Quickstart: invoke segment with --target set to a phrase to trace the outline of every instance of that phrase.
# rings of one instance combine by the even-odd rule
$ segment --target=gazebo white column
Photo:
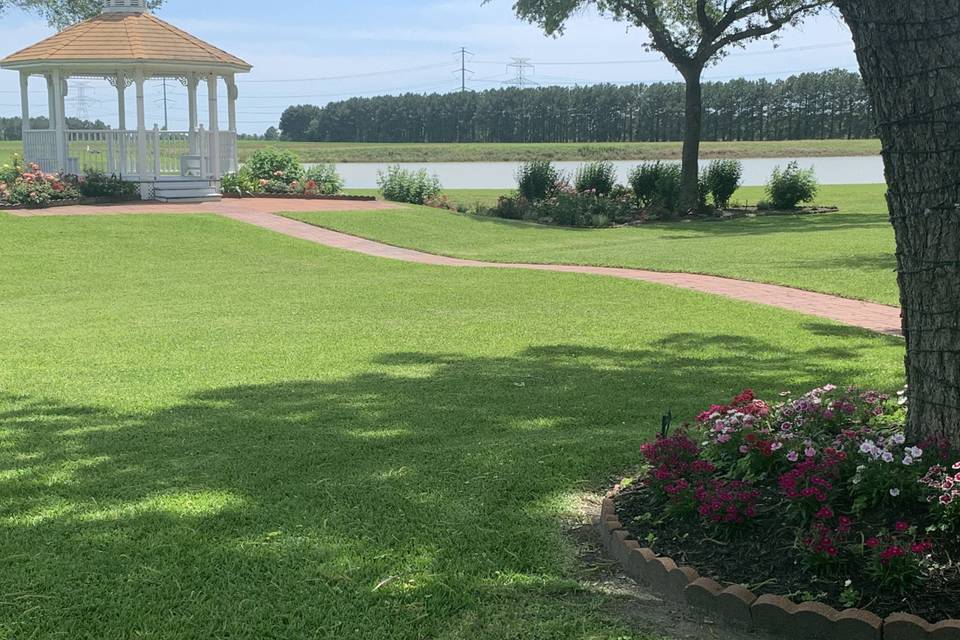
[[[22,114],[22,125],[23,139],[26,141],[29,132],[31,128],[30,123],[29,81],[29,72],[21,70],[20,75],[21,108]],[[29,157],[24,159],[28,161],[32,161]]]
[[[210,73],[207,78],[208,92],[209,99],[208,103],[209,115],[210,145],[209,144],[210,166],[210,173],[218,179],[221,175],[219,118],[218,87],[218,76],[214,73]]]
[[[115,80],[117,93],[118,121],[118,130],[121,132],[119,136],[118,143],[117,156],[118,160],[116,164],[112,166],[112,170],[118,172],[122,175],[126,174],[128,166],[127,159],[127,139],[123,132],[125,132],[127,127],[126,118],[126,74],[122,71],[117,73]],[[110,151],[110,164],[113,164],[113,153]]]
[[[67,171],[67,154],[68,156],[66,133],[66,126],[64,113],[65,109],[65,102],[64,81],[59,68],[54,68],[52,73],[53,93],[56,111],[54,128],[56,132],[56,165],[55,170],[61,172]]]
[[[238,95],[238,90],[234,76],[232,75],[226,77],[228,97],[228,130],[233,133],[237,133],[237,113],[236,106]]]
[[[53,76],[50,74],[46,74],[45,77],[47,87],[48,107],[48,118],[49,124],[48,128],[52,130],[56,128],[57,116],[56,102],[54,95],[54,85]]]
[[[147,158],[146,121],[144,95],[144,85],[145,81],[143,69],[137,68],[135,74],[136,97],[137,109],[137,174],[142,184],[148,175]]]
[[[116,77],[117,102],[118,110],[118,129],[121,131],[126,130],[126,102],[125,98],[126,88],[126,77],[123,72],[119,72]]]
[[[190,155],[198,155],[200,151],[200,146],[197,134],[198,120],[198,115],[197,92],[199,82],[196,74],[190,74],[187,79],[188,103],[188,127],[189,135]]]

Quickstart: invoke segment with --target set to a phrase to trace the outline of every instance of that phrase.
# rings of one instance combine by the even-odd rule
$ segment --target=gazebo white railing
[[[60,134],[55,130],[29,130],[24,133],[24,156],[31,162],[35,162],[46,172],[64,171],[75,174],[94,172],[113,174],[132,179],[174,177],[178,176],[217,179],[213,171],[213,159],[210,152],[213,147],[213,134],[201,126],[195,131],[168,131],[155,129],[147,131],[145,139],[146,151],[146,173],[142,176],[137,166],[138,154],[138,130],[68,130],[64,132],[66,157],[66,163],[59,161],[57,139]],[[219,132],[220,168],[221,174],[237,171],[237,135],[234,131]]]

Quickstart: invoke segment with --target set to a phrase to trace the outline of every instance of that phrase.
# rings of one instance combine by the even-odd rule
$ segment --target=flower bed
[[[25,208],[34,209],[81,204],[98,204],[139,200],[139,195],[136,184],[126,182],[115,176],[109,176],[99,173],[91,173],[85,176],[44,173],[37,164],[31,163],[25,168],[20,165],[19,159],[15,156],[13,164],[0,166],[0,207],[8,210]]]
[[[882,393],[825,386],[797,398],[786,396],[776,404],[758,399],[748,390],[728,404],[711,407],[675,434],[666,433],[641,449],[648,468],[624,487],[615,498],[616,515],[628,533],[658,553],[726,583],[742,585],[760,595],[821,603],[837,609],[864,608],[882,617],[903,611],[936,622],[960,613],[960,543],[957,538],[960,515],[960,456],[938,441],[912,443],[903,435],[904,395],[891,398]]]

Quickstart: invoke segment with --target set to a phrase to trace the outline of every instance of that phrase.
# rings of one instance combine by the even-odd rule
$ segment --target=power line
[[[443,67],[447,67],[447,64],[436,64],[379,71],[373,72],[333,76],[309,78],[283,79],[245,80],[238,80],[237,83],[252,84],[275,83],[306,82],[313,82],[354,79],[368,77],[372,77],[384,75],[394,75],[400,73],[435,69]]]

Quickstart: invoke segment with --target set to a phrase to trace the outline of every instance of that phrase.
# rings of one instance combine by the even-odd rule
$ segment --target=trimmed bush
[[[566,182],[564,175],[549,161],[532,161],[522,165],[517,173],[518,191],[527,201],[534,203],[544,200],[556,194]]]
[[[702,179],[704,184],[703,197],[708,193],[713,199],[714,204],[717,208],[724,209],[728,207],[731,197],[741,185],[743,172],[743,167],[741,162],[737,160],[713,160],[704,171]]]
[[[335,164],[318,164],[306,170],[304,176],[304,187],[306,192],[311,194],[328,195],[335,195],[341,192],[345,184],[343,179],[336,170]]]
[[[303,169],[297,156],[291,152],[269,147],[255,152],[245,166],[255,180],[278,181],[290,184],[295,181],[300,181],[303,177]]]
[[[818,191],[819,186],[813,168],[805,170],[799,168],[798,162],[789,162],[785,169],[775,168],[766,187],[766,191],[772,206],[779,210],[788,210],[797,208],[799,204],[813,201]]]
[[[679,205],[682,169],[678,163],[666,163],[658,161],[643,163],[635,168],[629,178],[630,183],[637,201],[643,208],[659,207],[671,212],[676,211]]]
[[[594,162],[583,165],[579,168],[576,174],[574,183],[576,191],[580,193],[591,193],[604,196],[610,194],[617,185],[617,174],[614,165],[610,162]]]
[[[139,191],[138,186],[134,183],[123,180],[115,175],[108,175],[102,172],[90,171],[82,178],[75,180],[81,196],[95,198],[100,197],[124,199],[130,199],[138,197]]]
[[[391,201],[422,205],[440,195],[442,187],[438,178],[429,174],[426,170],[410,171],[395,165],[388,168],[386,172],[378,172],[378,186],[384,198]]]

